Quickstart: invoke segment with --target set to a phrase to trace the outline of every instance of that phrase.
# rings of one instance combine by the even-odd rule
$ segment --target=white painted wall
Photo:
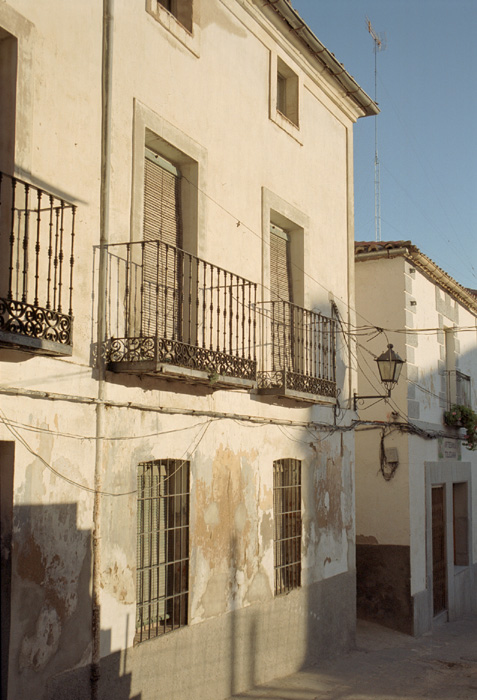
[[[389,258],[377,255],[368,259],[358,259],[356,267],[356,303],[360,324],[371,324],[387,330],[372,341],[360,340],[360,370],[358,374],[359,394],[381,393],[377,369],[367,350],[378,356],[385,348],[387,341],[393,343],[400,356],[406,360],[400,379],[389,402],[381,401],[371,407],[372,401],[365,402],[358,414],[362,420],[409,422],[424,430],[446,432],[442,417],[448,404],[444,329],[457,326],[455,367],[472,378],[471,405],[476,406],[475,363],[477,344],[475,312],[446,291],[408,258],[401,255]],[[426,440],[418,436],[395,433],[385,439],[385,447],[397,446],[399,456],[399,467],[391,481],[385,481],[379,471],[379,429],[356,433],[356,514],[358,543],[387,545],[396,544],[410,545],[411,567],[411,595],[428,592],[432,566],[430,559],[428,532],[430,525],[430,513],[426,513],[427,491],[431,486],[426,480],[426,465],[438,464],[445,470],[448,466],[450,483],[457,478],[453,461],[444,459],[440,453],[438,439]],[[456,442],[458,459],[471,468],[472,504],[475,500],[477,461],[475,455]],[[472,517],[471,561],[475,563],[477,519]],[[374,389],[368,382],[374,376]],[[452,557],[450,576],[454,577]],[[465,607],[456,599],[454,605]]]

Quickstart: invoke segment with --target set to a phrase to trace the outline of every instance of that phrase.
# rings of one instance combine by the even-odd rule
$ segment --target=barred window
[[[293,459],[274,460],[273,467],[274,521],[274,559],[275,581],[275,594],[277,595],[285,593],[301,585],[301,545],[302,529],[301,506],[301,461]]]
[[[166,459],[142,463],[138,465],[137,550],[137,585],[136,642],[140,642],[174,630],[187,624],[188,614],[189,542],[189,465],[187,461]]]

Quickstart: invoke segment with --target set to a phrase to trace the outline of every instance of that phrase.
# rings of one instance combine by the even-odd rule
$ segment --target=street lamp
[[[387,390],[387,394],[378,396],[358,396],[355,392],[354,397],[354,410],[357,411],[357,401],[363,399],[370,399],[389,398],[392,389],[398,381],[404,361],[393,349],[393,345],[388,343],[388,349],[376,358],[381,382]]]

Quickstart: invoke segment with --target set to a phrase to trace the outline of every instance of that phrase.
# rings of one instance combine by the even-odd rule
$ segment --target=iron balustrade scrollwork
[[[65,200],[18,178],[0,172],[0,332],[37,340],[46,340],[65,346],[72,345],[72,308],[75,224],[76,207]]]
[[[289,302],[278,300],[263,305],[265,328],[264,369],[258,373],[258,387],[263,390],[281,392],[291,391],[331,398],[337,397],[336,373],[336,321],[321,314],[298,306]]]
[[[210,376],[218,375],[256,381],[256,307],[257,285],[243,278],[160,240],[150,240],[121,244],[112,244],[107,247],[108,307],[107,358],[119,370],[124,363],[152,362],[156,365],[165,364],[206,372]]]

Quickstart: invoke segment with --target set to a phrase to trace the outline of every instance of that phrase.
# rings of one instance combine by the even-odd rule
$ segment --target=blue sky
[[[462,285],[477,289],[477,0],[292,0],[292,4],[317,37],[336,57],[369,95],[374,98],[375,83],[373,41],[366,28],[366,15],[377,32],[386,37],[386,49],[378,54],[377,100],[382,113],[377,117],[381,204],[381,240],[410,240]],[[375,126],[373,117],[359,119],[355,127],[355,239],[360,240],[375,240],[374,191]]]

